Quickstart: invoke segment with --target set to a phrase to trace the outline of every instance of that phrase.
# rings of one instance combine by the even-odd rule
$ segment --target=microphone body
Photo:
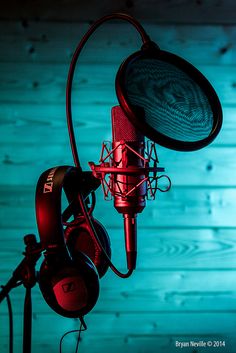
[[[125,239],[128,269],[133,269],[136,267],[137,247],[137,231],[136,218],[137,214],[142,212],[146,204],[145,200],[147,193],[147,182],[142,180],[146,177],[144,173],[144,160],[140,156],[144,157],[144,147],[145,149],[144,137],[133,125],[128,119],[120,107],[121,106],[112,107],[112,145],[113,153],[112,166],[116,168],[116,173],[111,175],[111,187],[114,198],[114,206],[119,213],[123,214]]]
[[[103,142],[100,160],[100,164],[96,165],[93,161],[88,163],[95,177],[101,180],[105,200],[109,198],[109,194],[114,200],[114,206],[119,213],[123,214],[127,264],[128,270],[134,270],[136,266],[137,248],[137,226],[136,222],[137,214],[142,212],[146,204],[146,198],[155,199],[155,195],[157,190],[164,192],[168,191],[171,185],[170,179],[165,175],[158,177],[157,172],[165,172],[164,168],[156,167],[159,163],[154,143],[145,143],[144,137],[141,132],[137,130],[119,106],[112,107],[112,146],[107,142]],[[168,179],[169,185],[165,190],[158,187],[158,179],[164,177]]]

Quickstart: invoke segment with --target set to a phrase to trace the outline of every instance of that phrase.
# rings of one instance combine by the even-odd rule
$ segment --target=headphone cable
[[[64,338],[68,335],[72,333],[79,333],[78,336],[77,340],[76,345],[75,353],[78,353],[78,350],[81,337],[81,332],[87,330],[87,326],[83,318],[84,317],[80,317],[80,326],[78,330],[72,330],[68,331],[64,334],[63,335],[60,340],[59,348],[59,352],[62,353],[62,345]]]

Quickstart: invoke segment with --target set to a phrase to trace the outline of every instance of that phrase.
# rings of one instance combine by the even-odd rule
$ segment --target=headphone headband
[[[39,233],[43,249],[51,249],[65,246],[65,242],[64,238],[61,214],[61,202],[62,188],[65,182],[70,175],[72,171],[76,173],[79,178],[79,172],[75,167],[65,166],[60,166],[58,167],[51,168],[42,173],[38,181],[36,189],[36,216]]]

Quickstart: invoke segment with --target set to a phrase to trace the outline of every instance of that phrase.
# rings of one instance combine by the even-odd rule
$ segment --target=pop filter
[[[222,111],[220,102],[214,89],[206,78],[192,65],[185,60],[171,53],[159,49],[155,43],[151,42],[147,45],[137,52],[128,57],[122,64],[119,69],[116,78],[116,91],[119,102],[122,108],[135,127],[136,127],[147,137],[157,143],[165,147],[176,150],[185,151],[192,151],[205,147],[216,137],[220,130],[222,123]]]

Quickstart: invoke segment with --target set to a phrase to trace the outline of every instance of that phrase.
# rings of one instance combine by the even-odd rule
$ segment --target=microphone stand
[[[31,353],[32,322],[32,309],[31,290],[37,282],[37,277],[35,267],[36,264],[41,255],[41,248],[40,243],[37,243],[35,235],[29,234],[24,237],[25,251],[23,254],[25,257],[16,268],[13,272],[12,276],[5,286],[4,285],[0,293],[0,304],[10,291],[10,290],[16,287],[22,283],[26,289],[25,299],[24,304],[23,339],[23,353]]]

